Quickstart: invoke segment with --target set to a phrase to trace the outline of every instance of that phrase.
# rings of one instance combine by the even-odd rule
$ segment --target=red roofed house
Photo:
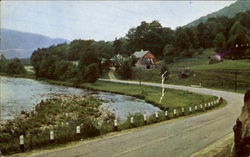
[[[133,54],[137,59],[137,61],[135,65],[136,67],[140,67],[149,69],[155,66],[155,65],[157,61],[156,57],[149,51],[148,50],[144,51],[143,50],[139,51],[134,52],[134,54]]]

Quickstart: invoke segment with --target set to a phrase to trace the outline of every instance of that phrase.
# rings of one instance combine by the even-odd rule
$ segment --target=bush
[[[129,60],[125,60],[127,61],[124,61],[118,69],[117,72],[123,79],[130,79],[132,76],[133,71],[132,67],[131,63],[132,64]]]
[[[16,58],[17,59],[13,59],[8,62],[7,63],[6,70],[5,70],[7,74],[22,74],[26,72],[23,65],[20,60]]]

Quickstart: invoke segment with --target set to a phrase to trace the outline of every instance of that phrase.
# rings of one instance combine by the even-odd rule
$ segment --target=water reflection
[[[51,97],[55,94],[63,94],[82,95],[89,94],[94,95],[104,100],[107,100],[108,102],[103,104],[102,107],[117,115],[122,120],[126,119],[127,115],[139,112],[149,114],[153,113],[160,110],[160,109],[149,104],[142,100],[127,96],[116,94],[101,92],[96,92],[80,89],[68,87],[52,85],[43,83],[32,79],[14,78],[4,77],[0,76],[0,95],[1,115],[1,120],[5,120],[13,118],[15,114],[19,114],[22,110],[27,111],[33,109],[35,105],[41,101]]]

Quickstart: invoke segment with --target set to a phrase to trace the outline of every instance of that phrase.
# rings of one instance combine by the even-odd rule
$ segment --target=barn
[[[141,67],[147,69],[149,69],[155,67],[156,61],[157,63],[157,60],[153,53],[152,53],[148,50],[140,50],[142,51],[137,51],[133,53],[133,56],[135,56],[137,60],[136,64],[134,65],[137,67]]]

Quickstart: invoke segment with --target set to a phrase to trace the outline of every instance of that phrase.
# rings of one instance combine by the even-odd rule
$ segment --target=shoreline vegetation
[[[19,137],[23,134],[25,142],[24,149],[25,151],[39,148],[48,145],[54,146],[72,141],[78,140],[101,135],[115,131],[120,131],[126,129],[138,127],[180,117],[207,111],[215,107],[221,106],[225,105],[226,102],[214,96],[208,96],[179,90],[167,89],[165,96],[161,104],[158,102],[161,95],[161,91],[159,87],[151,87],[108,82],[102,81],[98,81],[92,84],[90,83],[81,84],[76,88],[81,88],[98,91],[103,91],[132,96],[145,100],[155,106],[159,107],[162,111],[146,117],[146,122],[143,114],[139,113],[128,116],[126,121],[122,122],[115,122],[116,119],[114,115],[99,108],[102,100],[89,96],[80,97],[69,95],[57,96],[37,104],[34,111],[27,112],[23,112],[16,118],[1,126],[0,149],[3,154],[11,154],[20,152]],[[50,84],[74,87],[72,82],[49,80],[37,80]],[[53,131],[54,140],[50,140],[50,132]],[[77,127],[80,127],[80,133],[76,133]],[[133,123],[131,123],[131,117],[133,117]]]

